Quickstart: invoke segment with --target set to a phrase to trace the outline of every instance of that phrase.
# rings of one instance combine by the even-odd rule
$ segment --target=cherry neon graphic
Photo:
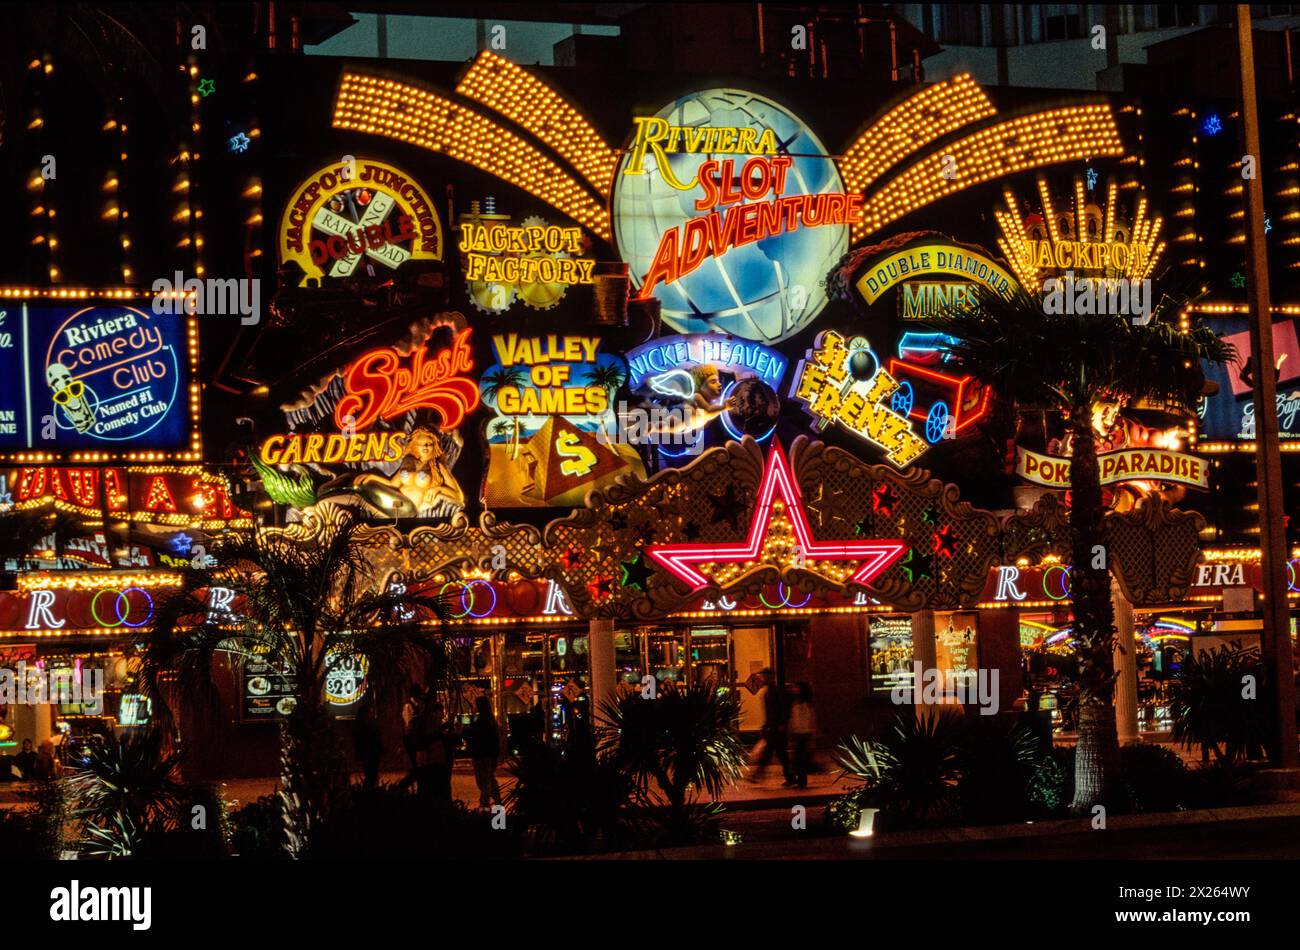
[[[902,556],[909,546],[901,540],[839,541],[817,541],[813,539],[799,490],[788,460],[781,446],[775,442],[768,456],[747,540],[732,544],[699,544],[657,545],[646,548],[645,553],[695,592],[710,585],[711,580],[693,565],[756,560],[770,532],[774,499],[778,494],[785,505],[785,513],[805,562],[862,560],[861,564],[848,579],[848,583],[866,584],[878,576]]]

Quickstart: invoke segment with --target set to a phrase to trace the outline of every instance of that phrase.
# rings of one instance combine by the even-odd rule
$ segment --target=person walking
[[[755,750],[756,756],[754,766],[750,776],[751,782],[759,780],[774,755],[781,765],[786,786],[793,785],[793,780],[787,752],[787,720],[788,708],[772,669],[766,668],[759,673],[763,683],[758,694],[764,717],[759,745]]]
[[[408,697],[402,708],[403,732],[403,743],[410,761],[410,770],[407,780],[413,780],[417,775],[421,762],[421,741],[420,730],[424,709],[424,692],[421,686],[413,683],[408,690]]]
[[[476,704],[477,714],[468,731],[467,738],[467,751],[472,761],[476,783],[479,793],[479,807],[486,810],[493,804],[501,804],[501,794],[495,774],[500,754],[500,736],[488,696],[477,697]]]
[[[795,688],[795,696],[790,708],[788,728],[791,748],[791,771],[795,786],[801,788],[806,788],[811,764],[811,749],[816,730],[816,720],[812,700],[812,693],[809,684],[805,682],[798,682]]]
[[[353,735],[354,753],[363,770],[363,788],[367,791],[378,789],[379,771],[383,750],[382,734],[378,720],[372,695],[368,694],[363,700],[357,715],[353,722]]]
[[[424,758],[424,764],[421,770],[418,789],[421,794],[427,794],[441,804],[451,805],[452,799],[452,776],[456,737],[453,727],[446,719],[443,704],[435,698],[428,698],[420,722],[420,743]]]
[[[15,757],[15,764],[22,779],[27,780],[34,778],[38,758],[31,739],[24,739],[21,746],[21,750]]]

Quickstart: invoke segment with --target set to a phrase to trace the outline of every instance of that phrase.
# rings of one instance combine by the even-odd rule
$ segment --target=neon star
[[[245,152],[251,143],[251,141],[245,133],[240,132],[230,138],[228,143],[230,151],[235,152]]]
[[[621,562],[621,585],[625,587],[635,587],[643,591],[647,590],[646,585],[653,572],[642,555],[638,555],[630,561]]]
[[[1089,167],[1086,172],[1087,188],[1090,191],[1094,190],[1097,184],[1099,177],[1098,173],[1093,168]]]
[[[178,553],[189,553],[193,543],[192,539],[182,531],[173,537],[171,544],[172,549]]]
[[[204,78],[199,81],[197,89],[198,93],[205,98],[216,90],[214,80],[208,78]]]
[[[652,546],[644,550],[646,554],[684,583],[694,592],[717,582],[710,576],[718,565],[757,562],[771,564],[769,548],[784,544],[773,530],[774,523],[788,522],[795,548],[803,554],[803,568],[815,574],[817,562],[860,561],[859,566],[846,578],[825,578],[837,583],[867,584],[899,559],[908,547],[902,540],[840,541],[818,541],[813,539],[802,498],[788,460],[780,445],[775,442],[768,456],[746,541],[730,544],[689,544]],[[773,511],[777,495],[784,505],[784,516]]]
[[[1235,288],[1244,288],[1246,284],[1245,276],[1240,272],[1235,272],[1231,275],[1230,280],[1231,285]]]

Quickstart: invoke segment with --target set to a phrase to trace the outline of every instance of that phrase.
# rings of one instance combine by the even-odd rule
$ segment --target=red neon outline
[[[935,371],[903,359],[890,357],[888,371],[895,379],[904,380],[907,376],[897,373],[896,368],[901,365],[910,373],[928,377],[933,380],[956,385],[956,393],[954,400],[954,418],[961,415],[961,406],[967,385],[976,379],[971,375],[957,377]],[[987,411],[991,394],[990,387],[984,386],[981,395],[981,400],[978,406],[958,422],[954,431],[959,432],[984,417]],[[928,414],[914,408],[907,416],[924,422]]]
[[[780,492],[799,547],[807,560],[866,560],[848,580],[853,583],[867,584],[899,559],[909,546],[901,540],[886,540],[851,542],[814,541],[798,487],[783,448],[774,441],[765,468],[747,540],[741,543],[720,545],[692,544],[650,546],[644,552],[695,592],[710,585],[711,581],[690,564],[755,559],[767,536],[774,493]]]

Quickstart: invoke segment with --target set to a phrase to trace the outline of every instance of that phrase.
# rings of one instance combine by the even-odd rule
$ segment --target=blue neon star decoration
[[[228,143],[230,152],[242,153],[246,151],[251,143],[251,141],[245,133],[240,132],[230,138]]]
[[[1202,123],[1202,130],[1206,136],[1212,136],[1216,135],[1223,130],[1223,125],[1221,120],[1217,113],[1212,113],[1205,117]]]
[[[1271,219],[1266,216],[1264,220],[1264,234],[1266,235],[1272,230]]]
[[[1090,191],[1094,190],[1099,180],[1099,176],[1095,169],[1089,167],[1086,173],[1087,189]]]
[[[193,544],[193,539],[183,532],[180,532],[171,539],[170,545],[175,552],[179,554],[185,554],[190,552]]]

